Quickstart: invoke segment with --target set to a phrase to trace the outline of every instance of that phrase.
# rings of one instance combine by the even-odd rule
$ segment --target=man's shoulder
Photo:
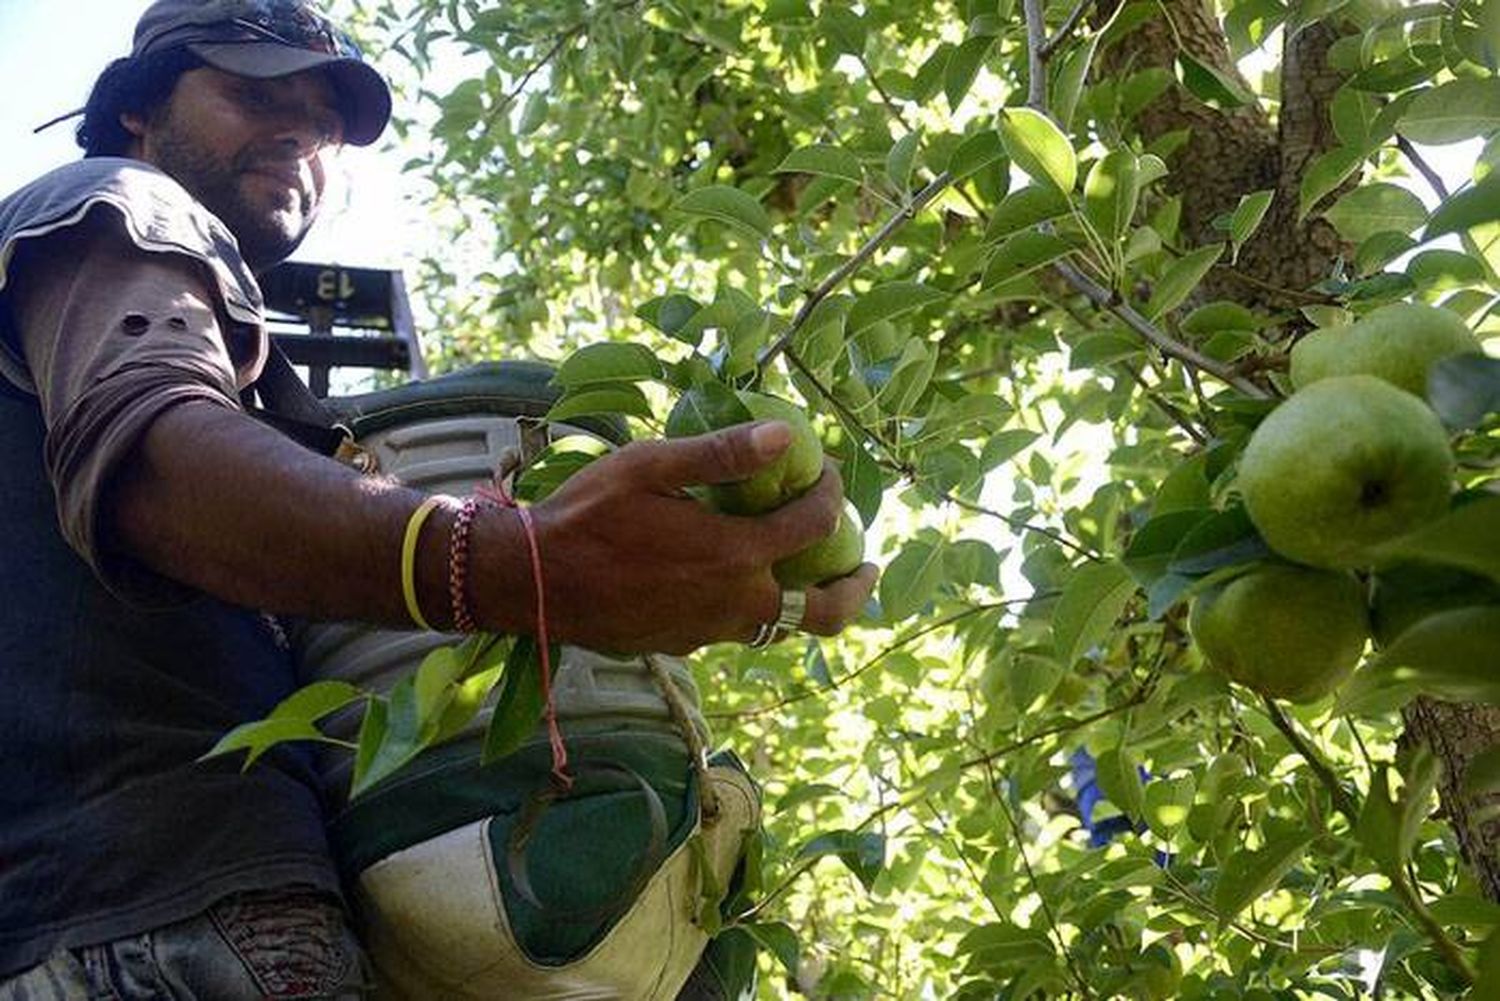
[[[76,225],[100,204],[113,208],[123,222],[125,235],[143,251],[183,253],[209,264],[217,276],[231,316],[249,322],[257,322],[263,305],[260,290],[229,229],[171,176],[144,162],[125,158],[97,157],[71,162],[40,177],[0,201],[0,270],[4,265],[8,250],[21,240],[44,235]],[[0,272],[0,289],[5,284]]]

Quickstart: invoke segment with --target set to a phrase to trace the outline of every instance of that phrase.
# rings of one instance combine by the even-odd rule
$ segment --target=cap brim
[[[312,69],[321,69],[328,73],[339,96],[344,120],[344,140],[351,145],[362,146],[371,144],[382,134],[390,118],[392,101],[388,86],[379,73],[362,61],[275,44],[253,43],[191,43],[186,47],[210,66],[228,73],[258,79],[276,78]]]

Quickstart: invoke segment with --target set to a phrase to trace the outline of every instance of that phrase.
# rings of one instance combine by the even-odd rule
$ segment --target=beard
[[[303,242],[317,215],[317,193],[304,189],[271,193],[249,190],[262,175],[254,173],[258,167],[288,168],[296,164],[279,145],[245,148],[226,161],[186,136],[169,118],[161,127],[154,141],[154,164],[176,180],[229,228],[236,238],[244,261],[258,274],[287,258]]]

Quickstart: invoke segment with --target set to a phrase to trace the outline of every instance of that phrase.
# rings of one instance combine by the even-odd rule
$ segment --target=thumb
[[[695,436],[648,443],[640,451],[640,471],[653,486],[668,491],[676,491],[684,487],[734,482],[745,479],[769,464],[786,451],[792,440],[792,430],[784,421],[772,420],[741,424],[730,428]]]

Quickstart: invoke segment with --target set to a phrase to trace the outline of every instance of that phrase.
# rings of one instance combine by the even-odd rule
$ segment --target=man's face
[[[326,181],[326,162],[342,143],[342,126],[334,90],[324,75],[313,70],[267,81],[240,77],[209,67],[183,73],[168,103],[146,120],[126,116],[125,125],[137,135],[137,155],[175,178],[233,231],[245,259],[254,270],[262,270],[286,258],[301,242],[316,217]]]

